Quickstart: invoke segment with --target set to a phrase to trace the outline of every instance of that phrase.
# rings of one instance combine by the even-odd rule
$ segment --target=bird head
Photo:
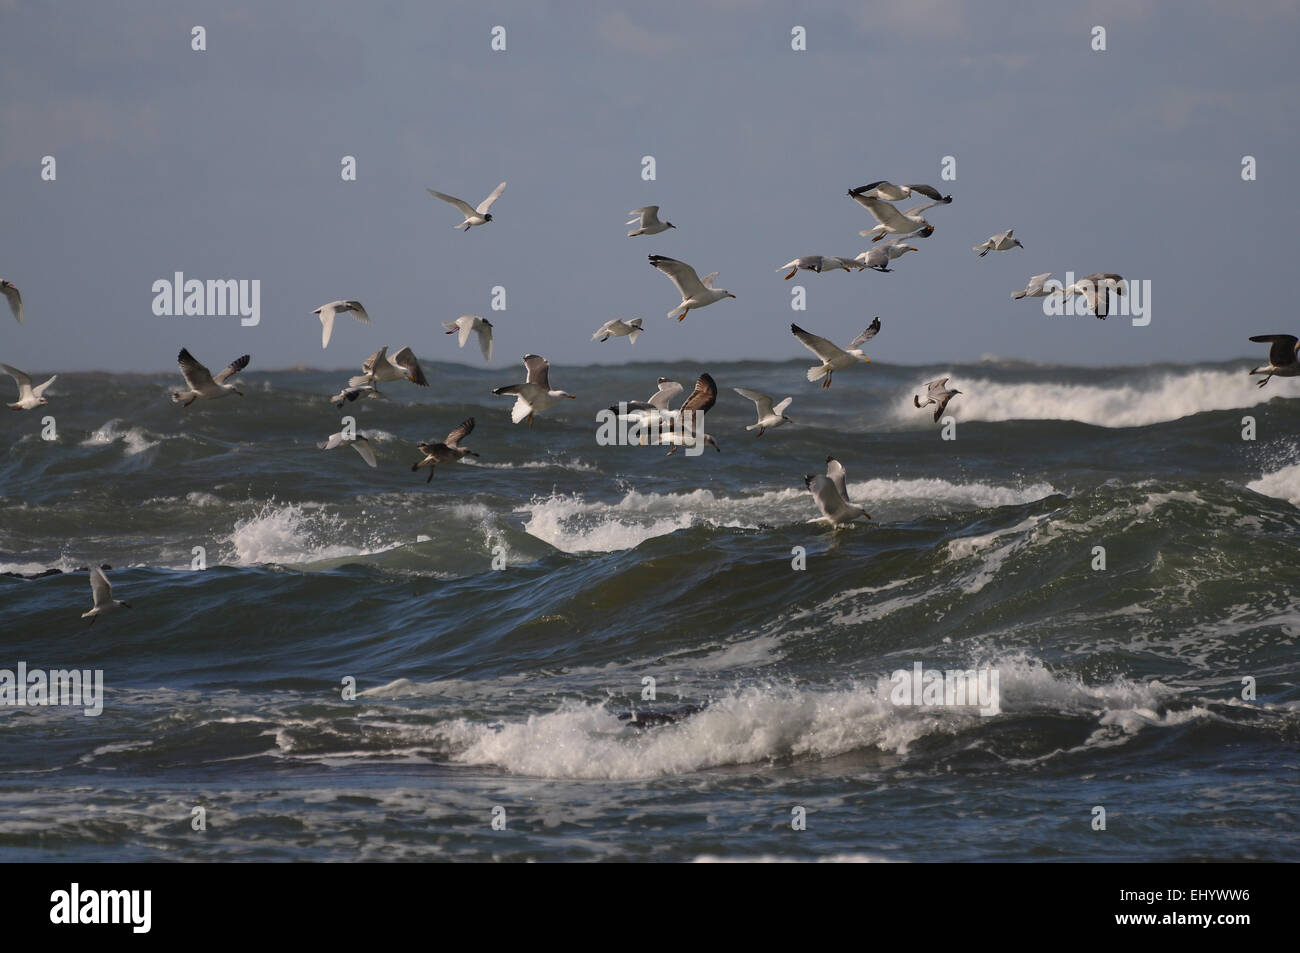
[[[784,422],[794,422],[792,419],[785,415],[781,415]]]
[[[494,327],[490,321],[486,319],[482,319],[482,325],[490,329]]]
[[[670,222],[668,222],[664,224],[666,224],[667,228],[675,229],[676,227],[675,225]]]
[[[1014,245],[1018,247],[1024,248],[1023,244],[1018,240],[1013,240]]]
[[[485,222],[489,222],[493,221],[493,215],[490,213],[485,213],[484,218]]]

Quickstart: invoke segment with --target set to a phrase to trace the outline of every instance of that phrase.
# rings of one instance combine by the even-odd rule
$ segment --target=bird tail
[[[370,382],[370,378],[366,374],[349,378],[349,387],[353,388],[362,386]]]
[[[1011,300],[1018,300],[1026,296],[1028,292],[1021,290],[1023,291],[1019,291],[1011,293]]]
[[[812,382],[819,380],[826,375],[828,369],[823,365],[818,365],[810,368],[807,372],[807,381]]]
[[[171,395],[171,400],[175,403],[181,403],[185,398],[185,394],[182,392],[173,392]]]
[[[685,303],[683,303],[666,314],[668,318],[675,318],[685,313],[687,307]]]

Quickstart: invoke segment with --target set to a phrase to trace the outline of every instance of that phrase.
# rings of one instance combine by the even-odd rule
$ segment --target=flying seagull
[[[771,429],[793,421],[784,414],[785,409],[789,406],[793,398],[788,396],[774,406],[770,397],[762,393],[744,388],[733,388],[739,395],[751,401],[755,404],[757,415],[757,422],[752,425],[747,425],[746,430],[757,430],[757,436],[761,437],[767,429]]]
[[[6,364],[0,364],[0,369],[13,378],[18,385],[18,398],[16,402],[7,404],[12,410],[28,410],[50,403],[43,395],[44,391],[56,380],[57,375],[52,376],[40,385],[33,387],[31,377],[24,372]]]
[[[827,456],[827,475],[805,475],[804,479],[805,485],[812,494],[824,520],[834,525],[850,523],[860,517],[870,520],[871,516],[862,507],[849,502],[845,471],[842,465],[832,456]]]
[[[675,425],[671,431],[660,435],[660,442],[673,444],[673,449],[668,452],[667,456],[673,455],[680,446],[697,446],[701,440],[720,452],[720,448],[712,436],[703,432],[703,420],[706,413],[716,404],[717,386],[710,374],[704,372],[697,380],[694,390],[683,403],[676,417]]]
[[[847,349],[842,349],[825,339],[806,331],[795,324],[791,324],[791,331],[802,344],[822,360],[822,364],[811,367],[807,372],[807,378],[811,383],[823,378],[822,389],[830,387],[834,371],[849,367],[858,362],[870,362],[859,346],[874,337],[880,331],[881,321],[877,315],[869,326],[850,343]]]
[[[620,319],[610,320],[601,326],[592,336],[592,340],[606,341],[612,336],[628,336],[630,343],[634,343],[642,331],[642,323],[643,319],[638,317],[626,323]]]
[[[377,461],[370,443],[366,437],[359,435],[352,438],[345,438],[343,431],[330,435],[327,441],[318,442],[317,447],[322,450],[332,450],[345,445],[351,445],[370,467],[377,468]]]
[[[1004,232],[993,235],[983,243],[973,247],[972,250],[980,252],[979,257],[985,257],[989,251],[1002,251],[1017,247],[1025,248],[1020,241],[1013,237],[1013,228]]]
[[[942,199],[942,195],[932,186],[920,184],[904,185],[896,185],[884,180],[880,180],[850,191],[849,195],[866,195],[891,202],[901,201],[915,194],[937,200]]]
[[[114,610],[120,607],[128,609],[132,608],[127,602],[112,599],[112,586],[103,572],[99,567],[92,567],[90,571],[90,581],[94,607],[80,616],[84,618],[91,617],[91,627],[100,615]]]
[[[701,308],[724,298],[735,298],[735,295],[723,289],[713,289],[713,281],[719,272],[714,272],[700,279],[694,268],[678,260],[658,255],[651,255],[647,257],[653,266],[671,279],[682,297],[682,303],[667,314],[667,318],[677,317],[679,323],[692,308]]]
[[[335,315],[339,313],[353,312],[354,318],[363,323],[370,323],[370,317],[360,302],[353,300],[339,300],[331,302],[316,309],[313,313],[319,315],[322,326],[322,349],[327,347],[332,334]]]
[[[551,389],[549,382],[549,362],[543,357],[530,353],[522,358],[528,374],[525,383],[500,387],[492,391],[496,395],[516,397],[511,414],[512,423],[517,424],[526,418],[531,429],[534,424],[534,414],[542,412],[566,398],[575,399],[574,395],[558,389]]]
[[[629,401],[621,405],[616,405],[609,408],[613,412],[645,425],[658,422],[661,418],[666,420],[676,417],[676,412],[670,411],[668,406],[671,399],[684,390],[681,383],[661,376],[657,382],[658,390],[645,401]]]
[[[834,256],[813,255],[797,258],[775,269],[779,271],[790,269],[789,273],[785,276],[785,280],[790,280],[800,269],[812,271],[816,273],[835,270],[861,270],[866,266],[855,259],[850,259]]]
[[[934,415],[934,421],[938,422],[952,397],[963,392],[955,389],[947,389],[946,385],[949,379],[947,377],[926,383],[927,395],[923,402],[918,395],[914,395],[914,405],[918,408],[923,408],[933,403],[937,405]]]
[[[652,205],[633,210],[627,214],[636,216],[625,224],[630,225],[636,225],[636,229],[627,233],[629,237],[657,234],[667,230],[677,228],[673,223],[660,221],[658,217],[659,205]]]
[[[244,396],[234,385],[225,383],[247,366],[251,357],[246,354],[235,360],[214,377],[207,368],[196,360],[186,349],[182,348],[178,355],[178,363],[189,390],[172,392],[172,401],[187,407],[198,399],[217,399],[233,394]]]
[[[1124,280],[1120,275],[1112,273],[1093,273],[1066,287],[1061,291],[1066,298],[1074,294],[1083,294],[1090,309],[1098,319],[1104,320],[1108,314],[1110,291],[1114,291],[1117,296],[1126,294]]]
[[[427,386],[428,382],[415,356],[410,347],[404,347],[391,357],[387,355],[386,345],[365,361],[362,366],[363,374],[350,378],[349,387],[358,388],[368,384],[374,384],[404,379],[419,386]]]
[[[447,435],[443,442],[437,443],[427,442],[417,445],[424,458],[411,466],[412,472],[426,466],[431,469],[426,483],[432,481],[437,464],[456,462],[467,455],[476,457],[480,455],[458,444],[474,430],[475,418],[469,417]]]
[[[360,399],[388,399],[374,384],[364,384],[355,387],[351,386],[346,387],[338,394],[330,398],[331,402],[338,408],[342,408],[346,402],[351,402]]]
[[[506,189],[507,182],[503,181],[475,208],[470,207],[466,202],[460,199],[437,191],[431,188],[427,190],[431,195],[454,206],[464,214],[464,220],[455,227],[460,228],[464,226],[463,230],[492,221],[494,217],[487,211]]]
[[[463,348],[472,332],[477,334],[479,346],[486,363],[491,361],[493,348],[493,326],[490,321],[475,315],[463,315],[453,322],[442,322],[447,334],[459,333],[458,342],[459,347]]]
[[[1293,377],[1300,376],[1300,339],[1293,335],[1285,334],[1266,334],[1249,337],[1252,342],[1263,343],[1270,343],[1269,364],[1257,367],[1248,372],[1250,375],[1261,374],[1267,375],[1256,386],[1264,387],[1273,376]]]
[[[951,194],[932,202],[922,204],[901,212],[893,205],[883,200],[851,190],[848,194],[869,211],[879,224],[870,230],[862,230],[859,234],[865,237],[872,237],[872,241],[878,241],[887,234],[897,234],[901,235],[915,233],[920,237],[929,237],[935,228],[920,214],[937,205],[950,204],[952,200]]]
[[[1025,289],[1011,293],[1011,299],[1017,300],[1027,297],[1044,297],[1062,292],[1061,288],[1047,290],[1044,286],[1052,272],[1036,275],[1031,277]]]
[[[17,320],[22,324],[24,317],[24,310],[21,295],[18,288],[11,282],[7,280],[0,280],[0,293],[3,293],[8,302],[11,311]]]
[[[904,243],[914,235],[907,235],[884,243],[861,253],[855,258],[862,266],[881,272],[888,272],[892,270],[887,266],[890,262],[899,258],[908,252],[919,250],[916,246]]]

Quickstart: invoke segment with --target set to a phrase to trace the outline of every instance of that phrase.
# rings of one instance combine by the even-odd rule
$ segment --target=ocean
[[[102,670],[102,713],[71,706],[0,706],[0,860],[626,860],[1131,861],[1300,860],[1300,704],[1296,644],[1300,626],[1300,382],[1278,379],[1259,391],[1244,372],[1256,362],[1081,369],[995,360],[925,368],[873,363],[837,373],[829,392],[803,380],[807,361],[551,368],[552,384],[578,395],[526,427],[490,389],[520,380],[523,371],[425,363],[431,387],[384,384],[389,401],[327,402],[351,371],[258,370],[255,353],[238,396],[181,409],[168,399],[178,374],[61,373],[46,408],[1,416],[0,668]],[[668,457],[661,446],[598,446],[596,412],[621,399],[645,400],[661,374],[691,385],[708,370],[721,393],[705,424],[722,451]],[[997,712],[898,694],[919,672],[981,672],[997,686]],[[828,454],[844,463],[851,496],[873,519],[833,531],[822,523],[802,477],[823,472]],[[417,442],[441,437],[471,415],[476,459],[413,473]],[[949,433],[910,403],[923,382],[946,375],[958,389]],[[756,438],[751,404],[732,387],[794,397],[788,425]],[[91,621],[87,565],[101,565],[129,609]],[[348,413],[373,444],[377,470],[350,449],[317,450]]]

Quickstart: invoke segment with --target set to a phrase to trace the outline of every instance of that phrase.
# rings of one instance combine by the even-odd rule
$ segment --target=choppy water
[[[1300,382],[1279,380],[1258,392],[1239,364],[1088,370],[991,363],[923,369],[875,364],[839,374],[829,395],[802,380],[803,362],[553,369],[553,382],[580,395],[528,428],[509,424],[509,401],[489,393],[518,374],[431,364],[429,390],[387,384],[392,400],[349,406],[380,458],[373,471],[351,450],[317,451],[342,416],[326,401],[345,373],[246,373],[246,396],[180,409],[166,399],[171,376],[61,374],[46,409],[0,417],[0,570],[23,573],[108,563],[116,595],[134,606],[87,626],[87,573],[0,579],[0,666],[102,669],[107,689],[102,716],[55,708],[0,708],[0,856],[9,859],[1082,859],[1298,859],[1300,716],[1296,640],[1300,627]],[[645,399],[662,373],[690,384],[702,369],[716,377],[722,397],[707,421],[723,452],[666,458],[661,448],[596,446],[594,413],[617,399]],[[998,671],[1002,714],[893,705],[889,674],[914,665]],[[832,533],[821,525],[802,478],[833,452],[873,522]],[[415,442],[441,436],[471,414],[479,460],[414,475]],[[918,384],[943,372],[966,393],[954,400],[955,442],[909,403]],[[794,424],[755,439],[750,406],[731,386],[792,395]],[[632,730],[618,713],[705,704],[700,713],[655,729]],[[55,416],[58,439],[39,438],[43,414]],[[1256,417],[1258,439],[1241,440],[1244,414]],[[194,806],[206,807],[207,831],[190,829]],[[205,547],[208,569],[191,570],[193,547]],[[1096,805],[1107,809],[1107,830],[1091,829]],[[656,679],[657,699],[641,700],[644,676]],[[806,809],[807,830],[791,830],[794,808]],[[807,569],[792,569],[794,547],[806,547]],[[344,678],[356,678],[358,698],[340,697]],[[493,807],[505,809],[506,830],[491,829]],[[1256,680],[1257,698],[1241,699],[1244,676]],[[1105,547],[1106,570],[1093,570],[1094,546]]]

